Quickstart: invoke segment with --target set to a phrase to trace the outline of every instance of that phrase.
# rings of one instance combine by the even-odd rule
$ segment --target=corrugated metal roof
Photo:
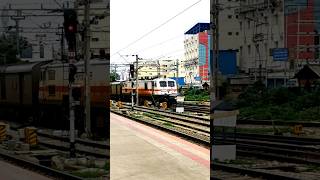
[[[44,68],[47,67],[67,67],[70,65],[67,63],[61,63],[61,61],[54,61],[50,63],[45,66]],[[90,65],[107,65],[105,66],[109,65],[109,61],[97,59],[91,59],[90,61]],[[80,62],[76,62],[74,65],[78,66],[82,66],[84,65],[84,61],[78,61]]]
[[[32,63],[20,64],[15,65],[11,65],[7,66],[5,72],[8,73],[26,72],[31,72],[34,66],[38,64],[40,62],[36,62]]]

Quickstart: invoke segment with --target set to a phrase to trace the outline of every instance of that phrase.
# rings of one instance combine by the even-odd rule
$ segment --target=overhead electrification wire
[[[174,16],[170,18],[153,29],[143,35],[134,41],[130,43],[126,46],[122,48],[112,55],[113,57],[116,53],[117,54],[121,51],[127,48],[144,38],[158,29],[171,21],[191,8],[201,2],[203,0],[200,0],[196,2],[186,8]]]
[[[184,35],[178,35],[174,37],[163,41],[152,45],[142,49],[136,52],[136,54],[137,54],[142,51],[144,51],[144,52],[150,49],[164,44],[176,39],[181,37],[182,36]]]

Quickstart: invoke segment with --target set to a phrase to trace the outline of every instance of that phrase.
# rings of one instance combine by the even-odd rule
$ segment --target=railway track
[[[232,142],[237,144],[237,154],[244,156],[253,156],[258,157],[264,159],[269,159],[278,160],[286,162],[302,164],[310,164],[320,166],[320,152],[319,154],[320,146],[320,139],[308,138],[292,137],[274,136],[270,135],[250,134],[237,133],[236,135],[237,139],[232,139],[229,135],[225,142]],[[215,136],[216,143],[220,143],[222,141],[222,137],[220,135],[219,137]]]
[[[150,113],[156,115],[160,115],[166,117],[175,119],[196,124],[207,127],[210,127],[210,119],[204,117],[192,115],[187,114],[183,114],[169,111],[158,109],[149,108],[141,106],[137,107],[134,107],[134,109],[139,111],[142,112]],[[128,109],[132,107],[125,105],[124,107],[128,108]]]
[[[76,149],[77,153],[85,155],[93,156],[99,158],[110,158],[109,154],[110,150],[110,146],[106,143],[98,142],[99,141],[84,140],[76,137],[75,141]],[[70,143],[69,141],[69,137],[63,136],[58,136],[43,132],[42,132],[38,130],[37,134],[39,142],[38,143],[43,146],[51,149],[55,149],[61,151],[68,152],[69,150]],[[15,128],[11,128],[11,131],[15,134],[17,134],[17,129]]]
[[[99,158],[110,158],[109,154],[110,150],[110,146],[106,144],[99,142],[84,140],[77,138],[76,139],[76,152],[82,154],[92,156]],[[69,145],[70,145],[68,137],[55,136],[47,133],[42,133],[38,132],[38,137],[39,135],[40,140],[39,144],[49,148],[56,149],[62,151],[69,151]],[[55,141],[59,141],[61,143],[54,143]],[[51,143],[50,140],[55,140]]]
[[[39,173],[51,178],[58,179],[78,180],[80,180],[84,179],[79,177],[63,172],[64,171],[59,171],[36,163],[28,161],[24,159],[18,158],[12,155],[6,154],[7,153],[0,152],[0,158],[8,162],[29,170],[32,171]]]
[[[210,106],[201,104],[197,105],[191,104],[183,104],[184,110],[190,112],[194,112],[198,113],[209,114],[210,112]]]
[[[233,165],[224,164],[216,162],[213,163],[211,163],[211,179],[217,180],[221,180],[230,179],[230,180],[234,179],[239,180],[247,180],[268,179],[273,179],[292,180],[297,180],[302,179],[293,175],[291,175],[287,173],[283,173],[265,170],[245,168]]]
[[[197,104],[183,103],[184,110],[185,112],[189,112],[203,114],[208,115],[210,112],[210,107],[209,105],[201,104]],[[131,103],[125,103],[125,105],[127,105],[131,107]],[[173,111],[175,111],[175,109],[171,109],[171,113]],[[141,107],[143,106],[138,106]],[[170,112],[169,110],[168,112]]]
[[[268,125],[272,126],[274,124],[276,126],[287,126],[302,125],[304,127],[320,127],[320,122],[316,122],[300,121],[293,121],[275,120],[255,120],[241,119],[241,118],[237,120],[237,124],[244,125]]]

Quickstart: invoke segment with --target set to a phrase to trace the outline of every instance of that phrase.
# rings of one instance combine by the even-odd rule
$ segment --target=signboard
[[[289,53],[287,48],[274,48],[273,50],[272,48],[272,52],[273,60],[276,61],[287,61],[288,59]]]
[[[308,1],[306,0],[285,0],[284,2],[285,14],[286,16],[289,15],[296,13],[300,10],[301,11],[307,8],[308,4]]]

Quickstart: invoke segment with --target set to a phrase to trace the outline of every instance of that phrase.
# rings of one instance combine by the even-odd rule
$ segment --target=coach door
[[[152,83],[154,83],[152,81],[148,81],[144,83],[146,83],[146,89],[148,94],[153,94],[153,87]]]
[[[156,85],[156,82],[155,81],[151,81],[152,89],[152,94],[154,94],[154,90]]]

